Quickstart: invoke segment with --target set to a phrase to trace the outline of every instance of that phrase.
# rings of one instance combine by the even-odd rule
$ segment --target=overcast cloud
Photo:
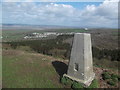
[[[65,4],[47,3],[36,3],[32,2],[30,3],[26,2],[16,3],[3,3],[2,8],[2,17],[3,23],[10,23],[23,24],[27,24],[44,25],[54,25],[71,26],[88,27],[102,27],[117,28],[118,26],[118,0],[109,0],[111,1],[105,0],[104,2],[98,5],[97,6],[93,4],[94,5],[89,5],[89,2],[84,9],[75,8],[74,6]],[[115,2],[110,2],[113,1]]]

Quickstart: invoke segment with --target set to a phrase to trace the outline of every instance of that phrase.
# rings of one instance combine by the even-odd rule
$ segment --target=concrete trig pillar
[[[85,85],[85,86],[89,86],[94,78],[95,76],[94,72],[93,71],[93,65],[92,54],[92,50],[91,46],[92,48],[91,41],[91,35],[87,33],[77,33],[74,35],[74,39],[72,48],[71,55],[68,68],[67,75],[65,73],[64,76],[71,78],[71,79],[79,82]]]

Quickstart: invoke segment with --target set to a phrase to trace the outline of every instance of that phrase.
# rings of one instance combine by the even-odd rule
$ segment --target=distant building
[[[51,32],[39,33],[33,32],[35,33],[27,34],[24,38],[24,39],[37,38],[43,38],[48,37],[52,35],[54,36],[65,35],[71,35],[75,33],[73,32],[67,33],[63,33]]]
[[[85,28],[85,30],[88,30],[88,28]]]

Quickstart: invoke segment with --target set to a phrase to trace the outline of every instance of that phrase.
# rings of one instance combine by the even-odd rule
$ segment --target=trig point
[[[72,48],[71,55],[68,68],[67,75],[65,74],[63,75],[70,78],[71,79],[79,82],[85,86],[89,86],[94,78],[95,76],[94,72],[93,71],[93,65],[91,45],[91,35],[87,33],[76,33],[74,37],[73,45]]]

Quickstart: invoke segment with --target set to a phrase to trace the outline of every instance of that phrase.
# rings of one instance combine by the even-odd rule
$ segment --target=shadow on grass
[[[63,75],[63,74],[67,73],[68,66],[64,63],[59,61],[53,61],[52,64],[54,67],[56,71],[59,75],[61,78]]]

